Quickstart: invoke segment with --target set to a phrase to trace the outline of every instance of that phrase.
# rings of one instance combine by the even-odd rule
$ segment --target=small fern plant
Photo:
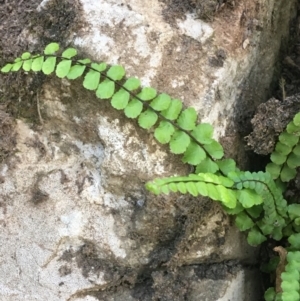
[[[287,254],[278,283],[275,288],[269,288],[265,294],[265,301],[299,301],[300,265],[300,205],[295,202],[287,202],[284,198],[285,184],[294,178],[300,165],[300,112],[296,115],[281,135],[265,171],[253,172],[239,170],[234,160],[225,158],[223,148],[220,143],[213,138],[213,128],[209,123],[197,123],[197,113],[193,107],[184,107],[182,102],[178,99],[173,99],[166,93],[158,94],[156,90],[150,87],[141,87],[140,80],[134,77],[125,78],[125,69],[119,65],[109,66],[105,63],[96,63],[87,58],[78,60],[76,49],[71,48],[61,51],[58,43],[51,43],[45,47],[43,54],[36,55],[26,52],[12,62],[2,67],[1,72],[6,73],[22,70],[26,72],[41,72],[46,75],[54,73],[57,77],[72,80],[83,77],[83,87],[88,90],[94,91],[99,99],[110,101],[113,108],[123,111],[128,118],[137,119],[139,126],[145,129],[153,128],[155,139],[162,144],[168,144],[172,154],[181,154],[183,162],[194,166],[194,173],[184,176],[178,176],[156,179],[146,184],[146,188],[155,194],[167,194],[172,193],[190,194],[195,197],[202,196],[220,202],[226,212],[234,216],[236,225],[241,231],[247,231],[247,242],[253,246],[259,245],[269,238],[286,245],[285,250]]]

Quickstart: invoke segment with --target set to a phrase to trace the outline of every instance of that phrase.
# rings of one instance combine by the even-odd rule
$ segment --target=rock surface
[[[47,300],[51,301],[66,300],[118,300],[122,301],[155,300],[258,301],[261,295],[256,259],[257,250],[248,246],[243,235],[237,232],[229,218],[218,205],[209,200],[176,195],[155,197],[144,189],[144,183],[156,177],[188,173],[189,167],[181,163],[180,158],[170,154],[166,148],[156,144],[152,134],[141,130],[137,125],[81,87],[80,80],[75,82],[37,75],[23,75],[0,76],[0,89],[11,116],[0,111],[0,138],[9,140],[7,144],[0,143],[0,220],[2,227],[0,253],[0,300]],[[187,105],[195,107],[201,120],[213,123],[217,137],[223,137],[230,129],[230,134],[224,147],[243,166],[247,166],[247,159],[240,147],[239,132],[247,131],[248,123],[256,106],[267,98],[282,40],[288,38],[289,22],[294,15],[296,1],[228,1],[210,16],[217,1],[181,1],[180,10],[176,10],[179,1],[92,0],[70,1],[32,1],[20,5],[21,9],[14,12],[5,1],[2,5],[0,31],[11,36],[6,44],[1,41],[2,63],[28,49],[34,51],[41,50],[48,42],[56,40],[63,45],[75,45],[81,53],[95,60],[118,63],[126,67],[128,76],[138,76],[145,86],[150,85],[183,101]],[[6,28],[13,18],[15,27]],[[24,17],[24,10],[30,17]]]

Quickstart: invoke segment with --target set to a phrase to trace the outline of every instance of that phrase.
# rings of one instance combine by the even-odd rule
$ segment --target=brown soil
[[[274,149],[278,137],[280,133],[284,131],[288,123],[293,119],[294,115],[300,111],[300,94],[296,94],[287,98],[283,101],[273,98],[262,104],[258,106],[257,110],[255,115],[251,121],[253,126],[253,131],[250,135],[246,137],[248,147],[252,149],[256,153],[262,155],[267,155],[271,153]]]

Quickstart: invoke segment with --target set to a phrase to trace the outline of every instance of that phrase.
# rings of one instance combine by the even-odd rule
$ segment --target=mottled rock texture
[[[122,112],[115,111],[107,102],[98,100],[94,95],[83,88],[80,79],[73,82],[39,74],[20,74],[0,75],[0,222],[1,226],[0,267],[0,300],[13,301],[103,300],[138,301],[157,300],[258,301],[261,295],[260,279],[256,266],[257,250],[248,246],[243,235],[237,231],[219,205],[207,199],[176,195],[155,197],[144,189],[145,182],[159,176],[190,173],[190,167],[181,163],[180,157],[170,154],[167,148],[156,143],[152,133],[140,129],[134,121],[126,119]],[[80,55],[87,56],[96,61],[121,64],[126,68],[128,76],[139,76],[144,86],[151,85],[161,92],[166,92],[198,110],[199,120],[212,123],[228,155],[237,159],[241,168],[247,167],[248,162],[240,135],[249,132],[250,120],[256,106],[269,97],[280,49],[288,38],[290,22],[295,15],[295,1],[276,0],[204,1],[113,0],[47,1],[30,0],[26,1],[0,1],[0,65],[27,50],[39,53],[48,42],[57,41],[64,47],[72,45],[78,48]]]

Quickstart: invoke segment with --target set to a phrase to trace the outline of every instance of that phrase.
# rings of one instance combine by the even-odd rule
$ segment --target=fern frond
[[[279,140],[275,146],[275,150],[270,157],[272,162],[267,165],[266,169],[272,176],[274,180],[280,178],[282,182],[287,182],[295,178],[297,173],[296,168],[300,166],[300,146],[299,142],[300,130],[300,112],[294,116],[294,119],[288,124],[286,130],[279,135]]]
[[[299,270],[300,264],[300,252],[298,251],[288,251],[286,258],[287,264],[286,264],[284,272],[280,274],[281,280],[281,284],[280,286],[282,291],[281,296],[281,300],[284,301],[295,301],[300,300],[300,296],[299,292],[300,288],[300,273],[299,275],[300,268]]]
[[[141,87],[140,80],[134,77],[125,78],[125,69],[119,65],[109,66],[105,63],[96,63],[87,58],[83,59],[77,59],[77,50],[71,47],[61,51],[58,43],[51,43],[45,47],[43,54],[36,55],[26,52],[12,62],[8,63],[0,69],[2,73],[16,72],[20,70],[37,72],[41,72],[46,75],[54,74],[59,78],[66,78],[71,81],[83,77],[83,88],[94,92],[99,99],[108,99],[113,108],[124,111],[126,117],[136,119],[139,126],[145,129],[153,129],[155,139],[162,144],[168,144],[172,153],[182,155],[182,161],[195,167],[195,174],[181,177],[172,177],[155,180],[146,184],[146,188],[156,194],[174,192],[187,193],[196,197],[200,195],[220,202],[227,213],[235,216],[236,226],[242,231],[248,231],[247,240],[250,245],[256,246],[267,240],[268,236],[278,241],[285,237],[290,244],[285,271],[281,276],[281,292],[277,294],[274,288],[268,289],[265,294],[265,301],[281,300],[286,301],[299,301],[300,243],[300,204],[288,204],[283,195],[284,187],[283,183],[295,178],[300,162],[300,113],[296,114],[285,130],[280,135],[274,151],[270,156],[271,161],[266,168],[266,172],[244,172],[237,169],[234,159],[224,159],[224,151],[222,145],[213,138],[213,127],[207,123],[197,123],[197,111],[191,107],[184,108],[182,102],[178,99],[173,99],[166,93],[159,94],[153,87]]]
[[[260,229],[256,226],[253,226],[248,233],[247,240],[248,244],[252,246],[257,246],[261,244],[265,241],[267,240],[266,236],[262,234]]]
[[[172,99],[167,93],[157,94],[156,90],[150,87],[140,87],[140,81],[135,78],[128,78],[124,84],[125,70],[122,66],[116,65],[108,67],[105,63],[96,63],[92,62],[88,59],[76,59],[77,54],[77,50],[73,48],[67,48],[61,52],[58,43],[51,43],[45,47],[43,55],[33,55],[29,52],[25,52],[12,63],[7,64],[0,70],[5,73],[18,71],[23,67],[24,71],[42,72],[47,75],[54,73],[58,77],[73,80],[83,76],[83,87],[88,90],[95,91],[96,95],[99,99],[110,99],[112,106],[118,110],[124,110],[125,115],[129,118],[137,118],[139,126],[145,129],[154,128],[154,137],[162,144],[169,144],[172,154],[183,154],[183,162],[197,166],[197,172],[206,171],[214,173],[218,171],[223,174],[215,160],[223,158],[224,152],[222,147],[217,141],[212,138],[213,134],[213,127],[207,123],[197,124],[197,113],[194,108],[190,107],[183,109],[183,105],[181,101],[177,99]]]
[[[201,173],[197,174],[191,174],[185,177],[176,177],[160,178],[146,184],[146,188],[150,191],[156,194],[162,193],[169,194],[169,192],[180,192],[184,194],[188,193],[194,196],[198,196],[199,195],[210,198],[216,201],[220,201],[222,204],[228,208],[235,208],[237,199],[236,191],[231,189],[234,183],[234,182],[229,179],[228,178],[211,173]]]

